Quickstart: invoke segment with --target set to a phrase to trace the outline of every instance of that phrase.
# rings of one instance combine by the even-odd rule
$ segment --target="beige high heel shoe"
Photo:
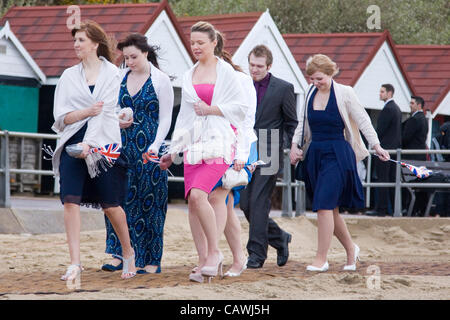
[[[221,252],[219,254],[219,260],[217,264],[213,266],[205,266],[202,268],[201,269],[201,275],[204,276],[208,277],[209,281],[210,282],[212,278],[217,276],[219,273],[221,278],[223,277],[223,260],[224,258]]]

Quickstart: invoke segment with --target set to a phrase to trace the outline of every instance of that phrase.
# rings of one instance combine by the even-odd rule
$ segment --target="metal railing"
[[[60,137],[55,134],[46,134],[5,131],[0,131],[1,146],[0,159],[0,207],[10,207],[10,174],[29,174],[53,176],[53,171],[49,170],[20,169],[10,168],[9,153],[9,137],[15,137],[37,139],[39,142],[39,149],[41,149],[43,139],[51,139],[56,140]],[[304,182],[292,179],[289,153],[289,149],[285,149],[283,153],[283,171],[282,180],[276,182],[276,187],[282,187],[282,216],[289,217],[304,215],[306,211],[306,195]],[[450,188],[450,183],[411,183],[401,182],[401,167],[396,165],[396,178],[395,182],[371,182],[371,175],[372,157],[369,155],[368,160],[366,182],[363,182],[363,187],[366,188],[366,207],[370,207],[370,189],[373,187],[391,187],[395,188],[394,217],[402,216],[401,209],[401,187],[408,187],[435,188]],[[450,154],[450,150],[386,150],[391,154],[396,154],[396,159],[401,160],[401,154]],[[184,177],[171,176],[167,177],[169,182],[184,182]],[[293,207],[292,190],[295,190],[294,194],[296,206],[295,212],[293,212]],[[42,153],[39,153],[39,157],[42,158]],[[369,153],[374,154],[373,149]]]
[[[28,138],[38,140],[39,150],[39,160],[43,158],[41,150],[44,139],[49,139],[56,140],[61,136],[54,134],[26,133],[27,132],[12,132],[6,131],[0,131],[1,146],[0,161],[0,207],[4,207],[8,208],[11,206],[10,197],[11,192],[10,183],[10,174],[29,174],[53,176],[54,174],[52,170],[26,169],[10,168],[10,156],[9,143],[11,137]],[[296,200],[297,204],[295,214],[296,215],[304,214],[305,210],[305,206],[304,183],[300,181],[291,182],[291,167],[289,157],[289,148],[284,151],[284,164],[283,181],[276,181],[276,186],[283,188],[282,197],[282,206],[283,216],[292,216],[292,188],[296,189]],[[168,182],[184,182],[184,177],[172,176],[168,176]]]
[[[371,182],[371,174],[372,158],[370,155],[368,159],[366,183],[365,181],[362,186],[366,188],[366,207],[370,207],[370,187],[395,187],[395,193],[393,215],[395,217],[402,217],[402,201],[401,188],[404,187],[437,188],[441,189],[446,188],[450,188],[450,183],[426,183],[428,182],[419,183],[401,182],[401,165],[396,165],[396,173],[395,182]],[[392,154],[396,154],[396,160],[398,161],[402,160],[401,157],[402,154],[450,154],[450,150],[407,150],[398,149],[394,150],[385,150]],[[374,154],[375,150],[369,150],[370,154]],[[404,162],[408,162],[408,160],[403,160]]]

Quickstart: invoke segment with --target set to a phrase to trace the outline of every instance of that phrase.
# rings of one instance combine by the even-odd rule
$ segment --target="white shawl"
[[[102,61],[100,72],[97,79],[93,93],[91,93],[86,80],[82,62],[65,70],[61,76],[56,87],[54,101],[54,117],[55,121],[52,128],[56,133],[61,134],[61,138],[59,139],[52,159],[53,169],[55,176],[59,175],[59,169],[60,157],[64,144],[88,121],[87,129],[84,137],[83,142],[93,147],[100,147],[108,144],[115,143],[121,144],[121,138],[118,118],[115,111],[118,101],[119,91],[121,80],[118,68],[103,57],[99,57]],[[64,119],[67,114],[74,111],[87,108],[100,101],[104,102],[102,111],[99,115],[87,118],[69,125],[64,124]],[[89,173],[92,178],[100,173],[99,162],[101,158],[98,154],[91,154],[85,159],[89,170]]]
[[[242,72],[236,72],[239,76],[243,90],[244,98],[248,107],[247,112],[244,123],[244,128],[242,134],[237,136],[237,142],[235,159],[240,160],[246,162],[250,154],[251,146],[253,142],[257,141],[257,137],[254,131],[255,117],[257,103],[257,99],[256,92],[252,78],[248,75]]]
[[[224,116],[207,115],[209,116],[197,116],[193,107],[194,103],[200,100],[192,83],[192,76],[198,62],[184,74],[183,79],[182,96],[179,115],[178,115],[168,152],[171,154],[187,151],[187,162],[194,165],[203,159],[224,158],[226,163],[232,164],[232,151],[236,141],[236,135],[230,125],[231,124],[237,129],[238,135],[245,130],[244,126],[248,105],[243,97],[244,95],[240,79],[236,72],[230,64],[221,59],[216,57],[217,61],[216,69],[217,75],[211,105],[219,108]]]

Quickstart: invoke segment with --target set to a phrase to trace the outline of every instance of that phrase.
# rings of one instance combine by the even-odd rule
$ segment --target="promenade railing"
[[[0,153],[0,207],[9,208],[11,205],[10,199],[11,193],[10,178],[11,174],[15,174],[22,175],[27,174],[53,176],[53,170],[30,169],[11,168],[10,163],[10,138],[33,139],[38,146],[38,167],[41,168],[41,161],[43,157],[42,148],[44,139],[56,140],[60,137],[55,134],[47,134],[6,131],[0,131],[1,150]],[[283,153],[283,173],[281,179],[277,179],[276,186],[282,188],[282,216],[289,217],[304,215],[306,211],[306,195],[304,182],[293,179],[289,155],[289,149],[285,149]],[[363,182],[363,187],[366,188],[366,207],[370,207],[370,196],[371,188],[386,187],[391,187],[395,188],[395,195],[394,216],[401,216],[401,187],[407,187],[442,188],[450,188],[450,183],[406,183],[401,181],[401,168],[397,165],[395,182],[390,183],[386,182],[371,182],[371,175],[372,157],[368,157],[366,182]],[[401,160],[401,154],[450,154],[450,150],[387,150],[391,155],[396,154],[395,159]],[[168,182],[184,182],[184,177],[176,176],[169,176]],[[293,204],[295,201],[295,211],[293,211]],[[374,150],[369,152],[373,154]],[[23,147],[21,152],[24,152]]]

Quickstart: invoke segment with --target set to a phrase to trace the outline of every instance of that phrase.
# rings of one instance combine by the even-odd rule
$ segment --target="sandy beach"
[[[361,261],[356,272],[344,272],[345,251],[335,237],[329,253],[330,271],[320,274],[310,273],[304,270],[314,257],[317,243],[317,231],[314,217],[275,218],[281,227],[293,235],[288,263],[283,267],[276,266],[276,250],[270,247],[268,258],[262,269],[245,271],[240,278],[214,278],[211,283],[198,284],[188,281],[188,274],[197,261],[185,210],[169,207],[165,228],[164,249],[161,274],[139,275],[129,280],[121,280],[119,272],[110,273],[99,270],[102,264],[110,260],[105,253],[105,229],[82,232],[81,243],[82,262],[85,269],[78,285],[69,285],[59,279],[70,261],[64,233],[35,235],[27,234],[0,234],[0,299],[79,299],[83,300],[108,299],[175,299],[200,300],[205,299],[220,300],[235,299],[239,300],[324,299],[450,299],[450,218],[373,218],[346,216],[347,223],[354,240],[361,248]],[[223,236],[220,245],[225,257],[225,271],[231,263],[231,253]],[[242,227],[242,242],[244,247],[248,238],[248,224],[245,218],[240,218]]]

